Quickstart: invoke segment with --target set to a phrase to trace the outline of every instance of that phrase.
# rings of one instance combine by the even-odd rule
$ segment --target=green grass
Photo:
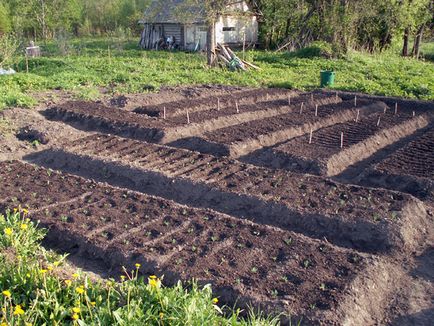
[[[152,276],[148,278],[139,277],[140,265],[131,266],[119,283],[112,280],[91,281],[85,274],[70,272],[64,268],[65,258],[43,248],[40,243],[44,236],[44,231],[38,228],[26,218],[27,211],[23,209],[0,216],[0,325],[155,325],[278,325],[278,319],[264,318],[257,314],[251,313],[244,319],[239,317],[240,311],[218,306],[217,299],[213,297],[210,285],[201,288],[193,281],[187,288],[180,283],[173,287],[164,287],[161,280]]]
[[[88,99],[95,99],[101,96],[100,89],[104,88],[109,94],[149,92],[157,90],[162,86],[206,84],[217,84],[251,86],[281,87],[308,90],[318,87],[320,69],[334,69],[337,75],[335,89],[342,90],[358,91],[372,94],[434,100],[434,63],[402,58],[392,53],[373,55],[352,52],[345,59],[303,58],[291,54],[260,51],[250,51],[246,53],[246,59],[260,65],[262,71],[234,72],[218,69],[207,69],[203,55],[179,52],[174,53],[139,50],[134,42],[109,39],[89,40],[75,40],[66,45],[68,55],[60,55],[58,46],[52,42],[43,48],[48,56],[30,61],[30,74],[23,73],[26,64],[22,57],[16,67],[20,72],[13,76],[0,76],[0,108],[11,106],[31,106],[36,103],[31,93],[56,89],[73,92],[77,98]]]

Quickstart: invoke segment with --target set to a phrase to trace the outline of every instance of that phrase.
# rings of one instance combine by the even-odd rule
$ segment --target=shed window
[[[235,31],[237,29],[234,27],[223,27],[223,32]]]

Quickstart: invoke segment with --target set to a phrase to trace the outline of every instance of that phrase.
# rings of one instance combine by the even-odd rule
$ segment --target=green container
[[[335,72],[333,71],[321,71],[320,75],[321,77],[321,88],[334,85],[335,77]]]

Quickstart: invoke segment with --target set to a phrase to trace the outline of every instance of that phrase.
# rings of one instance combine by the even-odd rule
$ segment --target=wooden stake
[[[387,111],[387,107],[385,107],[384,109],[384,113],[385,115]]]
[[[266,97],[266,101],[269,101],[269,94],[267,92]]]
[[[163,119],[166,119],[166,107],[163,107]]]
[[[359,119],[360,114],[360,110],[357,110],[357,114],[355,122],[357,123]]]
[[[414,118],[415,116],[415,112],[414,110],[412,114],[413,116]]]
[[[357,96],[355,96],[354,101],[354,105],[356,108],[357,104]]]
[[[217,110],[220,111],[220,100],[221,99],[217,98]]]
[[[237,113],[239,113],[239,106],[237,101],[235,101],[236,109]]]
[[[380,115],[377,122],[377,127],[380,125],[381,117]]]
[[[315,110],[315,117],[319,116],[318,115],[318,105],[316,105]]]
[[[336,100],[338,100],[338,92],[336,92],[335,95]]]
[[[313,134],[313,129],[312,127],[310,131],[309,144],[313,143],[312,142]]]
[[[395,116],[397,114],[398,110],[398,104],[396,101],[395,106]]]
[[[290,107],[291,103],[291,95],[288,95],[288,104]]]
[[[304,105],[304,102],[301,103],[300,114],[302,114]]]
[[[190,121],[189,112],[187,109],[186,114],[187,112],[187,123],[190,124]]]
[[[26,73],[29,73],[29,62],[27,54],[25,57],[26,65]]]
[[[344,144],[344,134],[345,133],[341,132],[341,148],[343,148]]]

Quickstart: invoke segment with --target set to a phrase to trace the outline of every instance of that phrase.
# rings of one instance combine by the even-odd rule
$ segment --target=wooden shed
[[[204,4],[192,5],[183,0],[154,0],[145,11],[143,20],[141,22],[144,26],[140,42],[141,47],[145,49],[158,49],[170,47],[186,50],[202,50],[206,48],[207,36],[206,10]],[[217,19],[215,25],[216,41],[223,44],[232,45],[252,44],[256,44],[258,40],[258,25],[257,18],[245,1],[234,1],[229,2],[224,12]]]

